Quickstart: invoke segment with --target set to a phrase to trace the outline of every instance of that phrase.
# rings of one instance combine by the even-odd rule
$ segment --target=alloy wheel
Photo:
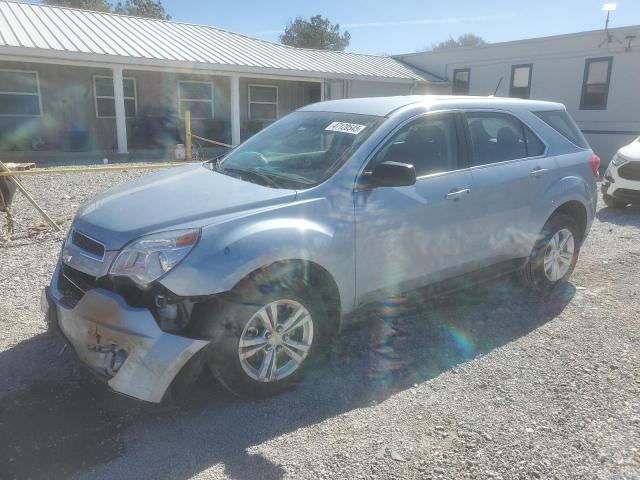
[[[554,282],[558,281],[564,277],[570,269],[573,259],[575,251],[575,241],[571,232],[567,229],[561,229],[552,236],[547,245],[544,256],[544,269],[545,275],[549,281]]]
[[[244,328],[239,341],[238,353],[241,365],[245,373],[255,380],[261,382],[273,382],[283,379],[298,370],[307,356],[312,345],[314,329],[312,317],[308,309],[295,300],[281,299],[272,302],[264,306],[254,314]]]

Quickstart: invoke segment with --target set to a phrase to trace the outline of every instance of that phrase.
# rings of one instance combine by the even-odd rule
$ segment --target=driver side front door
[[[403,187],[365,187],[354,192],[356,227],[356,303],[362,303],[397,292],[406,291],[465,271],[473,247],[468,226],[473,222],[471,205],[474,200],[471,175],[464,154],[465,148],[456,113],[432,113],[413,119],[393,133],[364,170],[369,172],[380,161],[391,161],[414,164],[417,180],[414,185]]]

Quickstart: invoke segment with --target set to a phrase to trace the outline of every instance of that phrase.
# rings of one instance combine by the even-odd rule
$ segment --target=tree
[[[112,5],[106,0],[43,0],[43,3],[47,5],[51,5],[75,8],[86,10],[99,11],[104,12],[108,12],[112,11]]]
[[[113,11],[120,14],[167,20],[171,19],[170,15],[167,15],[161,0],[156,1],[154,0],[127,0],[123,3],[119,2]]]
[[[341,34],[339,24],[333,24],[326,18],[324,18],[320,15],[315,15],[308,21],[301,17],[297,17],[287,25],[284,32],[280,37],[280,42],[284,44],[297,47],[327,50],[342,51],[349,45],[351,36],[348,30]]]
[[[443,50],[453,48],[468,47],[472,47],[481,45],[485,45],[487,42],[482,38],[472,33],[467,33],[460,36],[456,39],[452,37],[445,41],[433,45],[426,49],[432,51]]]
[[[44,4],[76,8],[86,10],[105,12],[110,12],[127,15],[168,20],[172,18],[166,12],[162,4],[161,0],[127,0],[120,2],[115,6],[108,0],[43,0]]]

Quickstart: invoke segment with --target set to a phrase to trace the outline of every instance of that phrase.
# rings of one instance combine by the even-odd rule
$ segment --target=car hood
[[[640,161],[640,141],[634,140],[633,142],[621,148],[618,152],[618,154],[629,160],[636,161]]]
[[[158,231],[192,227],[201,227],[213,222],[218,217],[231,215],[293,201],[296,196],[295,190],[269,188],[215,172],[199,164],[172,169],[141,177],[105,191],[80,208],[74,221],[73,228],[103,243],[107,250],[119,250],[127,243],[143,235]]]

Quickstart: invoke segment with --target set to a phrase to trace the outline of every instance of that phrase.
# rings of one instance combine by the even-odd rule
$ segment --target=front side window
[[[260,85],[249,85],[248,88],[249,119],[270,122],[277,120],[278,116],[278,87],[274,86]]]
[[[191,112],[191,118],[196,119],[210,119],[214,117],[213,85],[211,82],[193,81],[179,81],[178,91],[179,95],[179,112],[181,117],[184,117],[184,112],[188,110]]]
[[[10,70],[0,70],[0,116],[37,116],[41,115],[39,84],[37,72]]]
[[[219,172],[274,188],[306,189],[321,183],[332,175],[378,127],[385,119],[375,116],[328,112],[293,112],[253,136],[218,162],[210,164],[211,168]]]
[[[613,57],[589,59],[585,60],[585,67],[582,90],[580,109],[598,109],[603,110],[607,108],[607,103],[612,63]]]
[[[468,95],[470,90],[470,69],[455,69],[453,75],[453,82],[452,93],[455,95]]]
[[[417,120],[401,128],[378,154],[373,162],[390,161],[410,164],[414,166],[417,177],[450,171],[458,169],[457,137],[456,132],[455,119],[452,114],[433,114]]]
[[[109,76],[96,76],[94,78],[94,91],[96,106],[96,116],[99,118],[115,118],[115,100],[113,84],[113,78]],[[123,85],[125,109],[125,113],[126,117],[135,117],[137,113],[136,85],[135,78],[123,77]]]
[[[545,153],[545,145],[532,131],[517,118],[509,114],[489,112],[471,112],[466,114],[472,142],[472,165],[477,166],[523,158],[539,156]]]
[[[530,98],[530,92],[532,72],[532,67],[531,63],[526,65],[512,65],[510,93],[510,97],[526,99]]]

